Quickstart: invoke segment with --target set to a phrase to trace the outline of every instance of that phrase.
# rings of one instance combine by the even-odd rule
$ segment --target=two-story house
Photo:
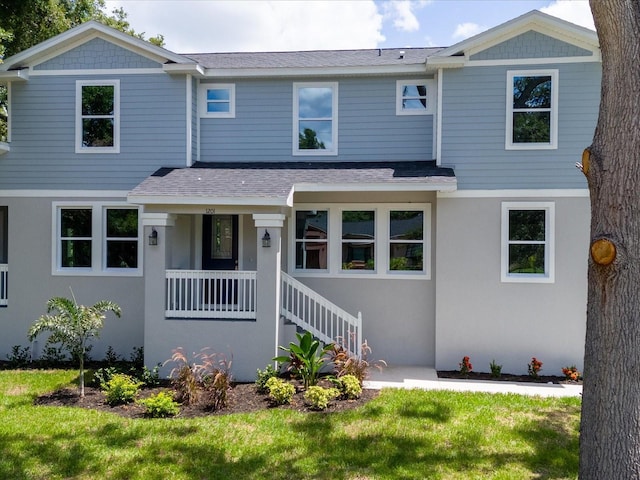
[[[83,304],[109,299],[123,307],[122,319],[109,319],[91,354],[98,359],[109,345],[122,355],[143,344],[148,366],[166,360],[176,346],[194,352],[204,347],[233,356],[234,377],[250,381],[291,338],[297,324],[325,341],[342,337],[355,352],[363,339],[390,365],[421,365],[454,370],[464,355],[471,355],[477,370],[488,370],[492,358],[507,372],[522,373],[533,355],[544,361],[545,372],[558,374],[562,366],[582,363],[585,324],[589,205],[586,181],[574,165],[592,138],[598,111],[601,63],[596,33],[535,11],[447,48],[420,48],[261,53],[175,54],[91,21],[5,60],[0,67],[0,81],[9,85],[8,139],[0,144],[0,319],[3,335],[0,356],[5,356],[13,345],[26,345],[26,329],[44,310],[48,297],[73,295]],[[42,354],[43,343],[31,345],[35,356]]]

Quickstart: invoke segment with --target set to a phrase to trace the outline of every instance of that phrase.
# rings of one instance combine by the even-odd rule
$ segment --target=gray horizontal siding
[[[550,58],[580,56],[592,56],[590,51],[534,31],[529,31],[475,54],[470,57],[471,60],[521,59],[530,58]]]
[[[163,66],[155,61],[132,52],[99,38],[95,38],[81,45],[42,63],[33,68],[36,70],[63,70],[110,69],[133,68],[160,68]]]
[[[0,158],[0,189],[23,189],[38,188],[61,189],[130,189],[161,166],[184,166],[186,161],[185,78],[160,74],[156,75],[107,75],[104,79],[120,78],[120,154],[75,154],[75,98],[76,80],[83,78],[72,76],[32,77],[28,82],[12,85],[12,136],[11,151]],[[95,75],[87,78],[96,79]]]
[[[412,160],[432,159],[433,116],[395,116],[396,79],[381,79],[345,79],[338,81],[338,156],[292,156],[293,94],[293,82],[260,80],[236,82],[236,118],[228,119],[200,118],[200,161],[343,161]]]
[[[575,162],[580,160],[582,152],[591,142],[597,119],[600,91],[600,63],[571,63],[562,65],[473,67],[444,71],[443,94],[442,142],[442,165],[455,168],[459,189],[587,188],[584,176],[574,167]],[[532,70],[538,68],[559,70],[558,133],[558,148],[553,150],[505,150],[507,70]]]

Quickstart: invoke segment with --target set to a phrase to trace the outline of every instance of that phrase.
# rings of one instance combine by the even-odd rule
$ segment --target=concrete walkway
[[[549,397],[559,397],[582,396],[582,385],[576,385],[531,383],[523,382],[489,381],[459,380],[453,379],[439,379],[435,369],[426,367],[397,366],[399,367],[387,367],[380,371],[374,368],[370,372],[370,379],[364,382],[365,388],[378,389],[389,387],[394,388],[415,388],[429,390],[445,390],[494,393],[512,393],[526,395],[535,395]]]

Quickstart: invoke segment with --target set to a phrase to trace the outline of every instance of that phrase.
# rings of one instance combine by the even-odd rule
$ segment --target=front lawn
[[[249,414],[221,415],[188,419],[132,419],[81,408],[34,406],[33,401],[37,395],[65,386],[76,379],[76,371],[55,370],[51,371],[0,371],[0,478],[13,479],[263,479],[534,479],[577,478],[580,399],[574,398],[561,399],[435,391],[384,390],[380,396],[356,410],[330,414],[302,413],[290,410],[265,410]]]

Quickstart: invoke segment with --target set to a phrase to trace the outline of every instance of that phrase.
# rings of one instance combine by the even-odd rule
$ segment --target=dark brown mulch
[[[255,384],[236,384],[228,391],[228,407],[217,411],[208,410],[200,406],[181,406],[179,417],[184,418],[252,412],[274,408],[294,410],[304,412],[315,411],[305,404],[302,391],[299,387],[290,405],[276,406],[271,405],[267,395],[257,393]],[[39,397],[34,402],[39,405],[76,407],[85,408],[114,413],[124,417],[133,418],[144,418],[144,408],[134,403],[110,407],[105,401],[105,395],[99,388],[85,387],[85,397],[80,399],[78,389],[65,388]],[[380,391],[364,389],[359,399],[353,400],[339,399],[332,402],[329,407],[318,413],[330,413],[350,410],[363,405],[378,395]],[[150,388],[141,390],[138,398],[142,399],[170,389],[166,387]]]
[[[456,370],[452,371],[437,371],[438,377],[441,378],[458,379],[481,380],[517,382],[545,383],[582,385],[582,380],[574,381],[568,380],[563,376],[555,376],[541,375],[536,379],[528,375],[501,374],[498,378],[492,377],[490,373],[482,372],[476,372],[472,371],[467,374],[463,374],[459,371]]]

